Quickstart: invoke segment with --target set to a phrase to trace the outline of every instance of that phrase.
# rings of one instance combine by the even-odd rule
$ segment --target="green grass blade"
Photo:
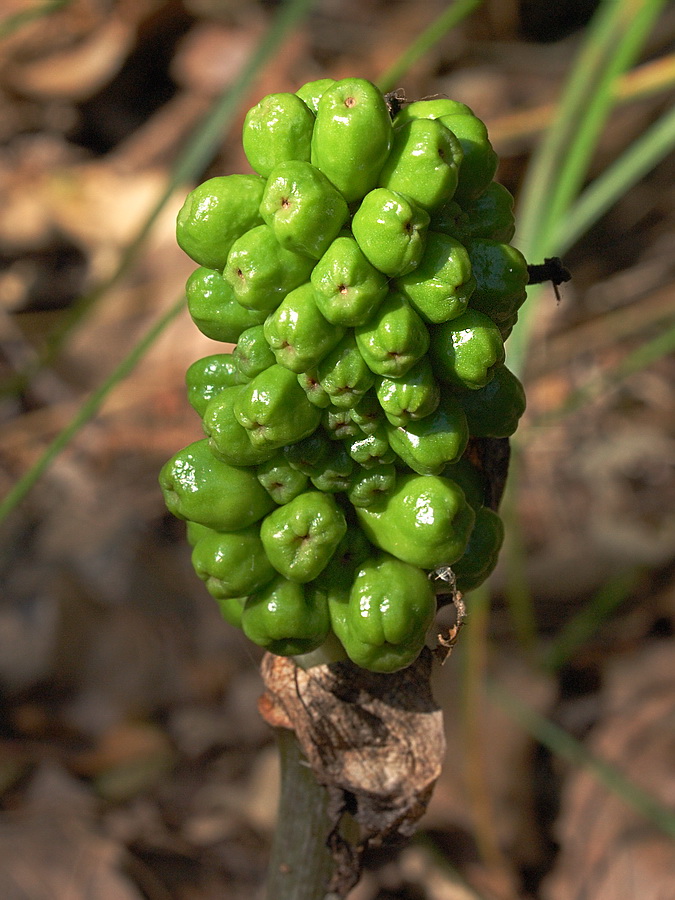
[[[546,671],[556,672],[581,648],[597,633],[598,629],[628,598],[640,579],[641,569],[633,568],[619,573],[609,580],[591,599],[589,603],[575,616],[562,629],[544,657],[543,667]]]
[[[516,243],[530,261],[536,262],[559,253],[555,238],[559,225],[575,198],[586,176],[591,158],[602,129],[617,99],[616,88],[617,79],[636,59],[655,20],[665,4],[665,0],[604,0],[589,27],[587,37],[570,75],[553,124],[532,160],[521,196]],[[535,305],[534,298],[540,292],[534,289],[521,311],[518,324],[509,341],[509,365],[518,376],[523,374]]]
[[[28,9],[24,9],[8,15],[4,18],[0,20],[0,40],[4,39],[13,34],[25,25],[31,22],[47,16],[68,6],[72,3],[72,0],[46,0],[44,2]]]
[[[595,776],[599,782],[670,837],[675,839],[675,813],[633,782],[612,764],[594,755],[583,745],[554,723],[542,716],[491,680],[488,684],[488,696],[537,741],[571,764],[585,768]]]
[[[377,80],[378,87],[385,93],[395,88],[400,79],[414,63],[426,54],[449,31],[481,5],[482,0],[456,0],[415,39],[406,49],[385,71]]]
[[[559,254],[563,254],[605,213],[637,182],[675,149],[675,105],[626,150],[618,160],[592,182],[571,207],[553,233],[552,242]]]
[[[127,274],[136,261],[144,244],[156,221],[175,189],[196,176],[211,160],[234,118],[238,109],[260,70],[280,47],[288,32],[304,18],[313,4],[313,0],[289,0],[281,5],[275,18],[244,67],[237,81],[220,96],[185,149],[179,156],[170,173],[164,190],[134,238],[125,249],[114,272],[105,280],[79,299],[63,317],[59,326],[46,341],[44,350],[28,369],[3,386],[3,393],[15,393],[21,390],[40,368],[53,362],[71,333],[94,304]]]
[[[518,243],[527,257],[536,261],[535,257],[549,255],[555,249],[550,246],[552,228],[574,197],[585,177],[590,159],[601,131],[616,100],[615,86],[617,78],[630,67],[639,54],[645,39],[657,16],[665,4],[665,0],[603,0],[589,27],[586,39],[572,70],[559,105],[556,118],[530,165],[521,197],[521,206],[518,219]]]
[[[97,389],[82,403],[74,417],[67,426],[60,431],[37,461],[12,488],[0,503],[0,524],[19,505],[49,467],[81,429],[98,411],[106,398],[115,386],[128,376],[164,330],[184,308],[186,296],[182,295],[180,299],[157,321]]]

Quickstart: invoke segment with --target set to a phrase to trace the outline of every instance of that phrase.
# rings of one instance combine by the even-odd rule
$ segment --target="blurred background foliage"
[[[468,104],[486,123],[501,161],[498,177],[515,195],[520,215],[515,241],[532,263],[560,254],[573,275],[558,301],[550,287],[533,289],[509,344],[509,363],[524,379],[530,406],[514,442],[511,482],[504,508],[510,538],[489,588],[467,598],[469,616],[457,649],[435,677],[435,692],[446,713],[448,761],[419,835],[408,848],[374,855],[353,900],[664,898],[673,884],[675,536],[675,190],[673,179],[675,56],[675,9],[661,0],[455,0],[4,0],[0,14],[0,696],[0,895],[11,899],[232,900],[260,895],[275,812],[277,775],[271,736],[256,713],[259,653],[224,623],[192,572],[182,526],[165,513],[155,478],[163,461],[199,435],[199,423],[184,397],[183,374],[191,362],[218,349],[189,323],[181,292],[193,265],[175,245],[174,218],[188,189],[211,175],[249,170],[239,144],[243,113],[265,93],[295,89],[312,78],[360,75],[416,98],[445,94]]]

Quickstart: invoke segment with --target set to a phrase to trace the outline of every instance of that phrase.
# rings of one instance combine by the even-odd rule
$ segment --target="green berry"
[[[336,406],[350,408],[356,405],[364,394],[372,387],[375,381],[375,376],[367,365],[359,351],[354,334],[350,330],[332,351],[320,361],[316,369],[321,385],[329,397],[332,404]]]
[[[525,410],[526,404],[525,392],[520,381],[506,366],[499,366],[495,368],[492,380],[484,387],[478,390],[458,391],[455,396],[465,413],[471,435],[477,437],[505,438],[510,436],[516,431],[519,421]]]
[[[441,381],[449,384],[474,390],[485,387],[493,377],[495,369],[504,362],[505,354],[503,342],[498,328],[486,315],[469,308],[464,314],[433,328],[431,336],[430,357],[435,376]]]
[[[274,312],[269,315],[264,325],[264,334],[277,362],[297,374],[304,372],[318,364],[339,342],[344,334],[344,328],[329,323],[320,312],[316,303],[312,286],[309,282],[290,292]]]
[[[261,539],[270,562],[279,573],[292,582],[307,583],[317,578],[330,559],[347,530],[345,517],[331,495],[315,490],[311,490],[302,493],[267,516],[262,523],[260,531]]]
[[[178,518],[193,521],[219,531],[236,531],[256,522],[269,512],[274,503],[252,472],[244,468],[232,466],[217,459],[210,451],[208,441],[204,439],[193,443],[179,452],[163,466],[159,478],[166,505],[169,511]]]
[[[440,475],[447,465],[457,461],[466,449],[469,433],[466,416],[460,404],[450,394],[442,397],[439,405],[435,411],[421,419],[409,421],[405,426],[397,426],[387,423],[386,432],[390,446],[413,471],[423,475]]]
[[[276,364],[264,370],[242,389],[236,398],[233,407],[236,418],[248,432],[250,442],[256,448],[274,450],[302,439],[313,432],[319,423],[321,414],[319,409],[311,404],[300,386],[294,373],[280,365]]]
[[[432,213],[430,228],[434,231],[444,232],[464,243],[476,238],[485,238],[508,243],[515,233],[514,207],[514,198],[502,184],[492,181],[479,197],[461,206],[454,200],[447,201]]]
[[[268,177],[278,164],[290,160],[310,161],[312,135],[315,118],[312,112],[297,94],[289,93],[274,93],[266,96],[257,104],[249,110],[245,118],[242,134],[242,141],[245,154],[252,168],[262,176]]]
[[[243,390],[243,384],[224,389],[208,403],[203,415],[203,429],[209,440],[209,448],[216,458],[235,466],[254,466],[270,458],[274,451],[266,446],[255,447],[249,439],[249,433],[240,423],[234,414],[234,403]]]
[[[255,175],[236,174],[225,176],[217,176],[206,181],[189,193],[177,217],[176,235],[179,246],[199,265],[211,269],[222,270],[226,263],[228,253],[234,241],[251,228],[262,223],[259,208],[265,185],[265,180]]]
[[[379,183],[382,187],[404,194],[422,208],[429,212],[454,195],[458,183],[459,171],[463,156],[462,148],[455,135],[437,119],[412,119],[395,131],[391,152],[380,174]]]
[[[188,309],[194,323],[205,336],[213,340],[231,343],[236,342],[243,331],[251,326],[262,323],[268,313],[244,308],[238,301],[231,286],[223,277],[221,272],[202,267],[195,270],[188,279],[186,286]]]
[[[283,248],[277,241],[273,230],[265,223],[248,231],[232,245],[223,274],[230,285],[238,302],[247,309],[268,312],[274,310],[289,292],[308,280],[313,264],[312,260],[305,255]]]
[[[267,461],[256,467],[256,474],[259,481],[275,502],[280,505],[287,503],[305,490],[308,484],[308,477],[290,465],[283,452],[279,450]]]
[[[342,234],[333,241],[312,271],[311,280],[317,305],[327,320],[336,325],[353,326],[363,324],[370,318],[388,292],[388,278],[370,263],[352,236]]]
[[[391,292],[368,323],[355,329],[356,342],[359,350],[367,365],[375,374],[392,377],[403,377],[427,352],[429,345],[429,334],[422,320],[402,294]]]
[[[476,115],[452,114],[439,117],[439,121],[449,129],[458,139],[463,151],[463,160],[460,168],[458,184],[454,197],[460,204],[474,200],[485,190],[492,181],[497,170],[498,158],[490,143],[484,123]]]
[[[325,90],[318,105],[311,146],[311,161],[338,189],[349,204],[360,199],[376,186],[380,171],[388,156],[392,140],[392,126],[387,106],[382,93],[371,83],[363,79],[348,78],[336,82]]]
[[[301,655],[319,647],[325,640],[330,628],[330,621],[326,599],[305,585],[292,582],[280,576],[246,600],[241,619],[242,630],[250,640],[274,654],[284,656]]]
[[[394,378],[382,377],[378,379],[376,390],[377,399],[389,423],[395,426],[404,426],[412,420],[421,419],[433,413],[438,406],[440,399],[440,389],[435,379],[429,358],[425,356],[402,376]]]
[[[266,341],[263,325],[256,325],[245,330],[241,334],[232,355],[234,361],[241,376],[241,382],[250,380],[276,362],[274,354]]]
[[[317,113],[320,100],[326,90],[334,84],[335,80],[331,78],[325,78],[312,81],[305,84],[295,92],[301,98],[313,113]]]
[[[222,533],[212,530],[197,541],[192,551],[192,564],[198,577],[205,582],[207,589],[211,595],[220,599],[239,597],[256,591],[272,580],[276,573],[264,550],[257,524],[239,531]]]
[[[475,513],[468,504],[460,487],[448,479],[440,476],[411,474],[399,476],[395,488],[375,504],[367,508],[359,507],[356,511],[360,526],[372,543],[401,560],[429,571],[443,565],[451,565],[463,555],[475,520]]]
[[[443,233],[428,232],[425,250],[417,269],[395,280],[395,285],[407,298],[412,306],[427,323],[438,324],[456,317],[465,311],[476,286],[469,254],[460,242]]]
[[[203,416],[208,403],[224,389],[241,383],[241,375],[232,354],[214,354],[195,361],[188,369],[185,377],[189,402],[199,415]]]
[[[429,214],[404,195],[385,188],[378,188],[368,193],[353,216],[352,225],[353,234],[362,252],[374,267],[390,277],[404,275],[417,267],[423,256],[427,228],[429,223]]]
[[[347,204],[341,194],[322,173],[308,162],[298,161],[287,161],[276,166],[270,175],[260,206],[260,212],[264,220],[272,229],[278,241],[285,248],[318,260],[337,236],[349,215]]]

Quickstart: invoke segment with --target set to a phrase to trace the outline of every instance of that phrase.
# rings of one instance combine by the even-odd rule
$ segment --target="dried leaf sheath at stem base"
[[[265,654],[261,669],[266,690],[259,704],[262,715],[272,726],[291,728],[318,782],[327,788],[332,831],[329,836],[335,871],[327,890],[343,898],[359,879],[361,854],[366,847],[408,838],[426,809],[443,762],[445,748],[442,715],[431,694],[430,681],[432,654],[426,648],[414,664],[399,672],[387,674],[372,673],[349,662],[338,662],[303,670],[291,659]],[[355,844],[346,840],[340,828],[345,812],[357,823],[361,835]],[[280,809],[280,821],[288,822],[295,814],[295,808]]]

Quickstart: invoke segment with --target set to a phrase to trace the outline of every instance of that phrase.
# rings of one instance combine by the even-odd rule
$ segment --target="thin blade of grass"
[[[304,18],[315,0],[289,0],[282,4],[272,23],[247,61],[236,82],[220,96],[172,167],[165,188],[132,241],[127,245],[113,273],[76,302],[61,319],[61,324],[51,334],[45,343],[44,350],[38,355],[29,368],[20,373],[3,386],[2,394],[16,393],[23,389],[40,368],[53,362],[74,329],[97,302],[130,271],[155,223],[175,189],[193,178],[206,167],[224,138],[244,97],[251,87],[259,71],[277,51],[288,32]]]
[[[52,441],[41,456],[10,490],[0,503],[0,524],[19,505],[41,477],[82,428],[98,411],[113,388],[129,375],[165,329],[185,307],[185,296],[182,295],[179,300],[166,311],[139,341],[95,391],[81,404],[76,414],[68,424]]]
[[[552,241],[559,254],[563,254],[634,185],[675,149],[675,105],[623,153],[621,157],[592,182],[570,208],[553,232]]]
[[[614,389],[624,380],[632,375],[649,367],[659,360],[675,353],[675,324],[664,332],[645,342],[626,355],[615,367],[588,382],[582,387],[570,393],[560,408],[539,417],[533,422],[532,427],[540,427],[558,422],[566,416],[575,412],[604,393]]]
[[[603,127],[617,99],[616,82],[637,57],[656,18],[665,4],[664,0],[604,0],[591,22],[586,40],[577,58],[562,96],[556,118],[532,160],[521,196],[516,243],[530,261],[536,261],[559,253],[554,237],[558,224],[575,198],[587,174],[589,165]],[[518,324],[509,341],[509,366],[519,376],[524,371],[535,306],[531,296],[521,311]]]
[[[596,634],[599,628],[628,598],[640,579],[641,569],[632,568],[626,571],[620,572],[612,578],[592,597],[587,605],[563,627],[545,655],[542,667],[547,671],[556,672],[567,662]]]
[[[488,697],[513,719],[538,742],[569,763],[586,769],[594,775],[600,783],[671,838],[675,838],[675,813],[629,779],[612,764],[596,756],[561,728],[529,707],[514,695],[491,680],[487,683]]]
[[[24,9],[8,15],[0,21],[0,40],[4,39],[13,34],[25,25],[31,22],[47,16],[68,6],[72,3],[72,0],[45,0],[45,2],[38,4],[32,8]]]
[[[378,87],[385,93],[393,89],[398,81],[414,63],[426,54],[449,31],[481,5],[482,0],[457,0],[452,4],[426,28],[386,70],[377,80]]]

